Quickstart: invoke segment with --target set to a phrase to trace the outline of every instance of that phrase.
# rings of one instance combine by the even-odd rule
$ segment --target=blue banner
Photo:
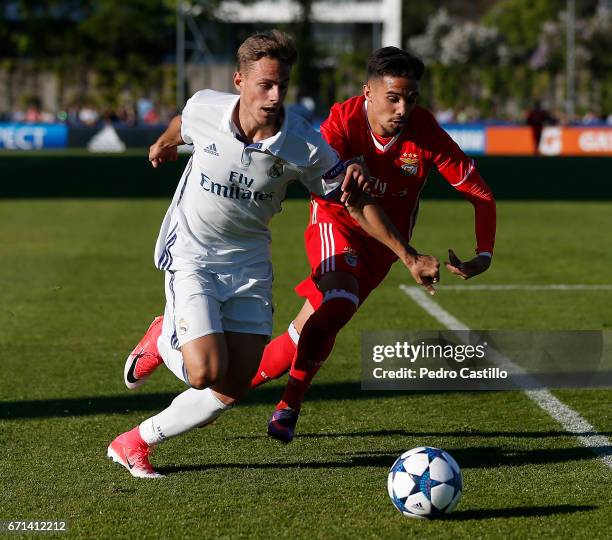
[[[68,130],[66,126],[62,124],[31,124],[9,123],[0,123],[0,149],[13,150],[34,150],[52,148],[64,148],[67,146]]]
[[[442,127],[466,154],[475,155],[480,155],[485,154],[486,146],[486,134],[485,125],[480,123],[474,123],[472,124],[442,124]]]

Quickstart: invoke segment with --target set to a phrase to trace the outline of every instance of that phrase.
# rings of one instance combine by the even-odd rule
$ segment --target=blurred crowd
[[[88,103],[73,106],[55,113],[43,110],[38,102],[33,101],[24,108],[5,113],[0,112],[0,122],[31,123],[62,123],[75,127],[96,127],[110,123],[116,127],[141,127],[166,125],[176,113],[176,109],[160,107],[148,98],[141,98],[133,105],[114,108],[100,108]],[[440,124],[456,124],[479,123],[504,124],[512,125],[541,123],[547,125],[612,126],[612,114],[597,115],[593,110],[577,116],[572,122],[568,122],[564,112],[560,111],[547,111],[537,101],[529,110],[518,112],[512,116],[501,114],[493,114],[489,117],[483,118],[475,107],[460,109],[441,109],[432,111]],[[305,118],[314,124],[318,124],[325,118],[315,112],[315,101],[306,96],[293,104],[289,105],[289,109]]]
[[[6,113],[0,112],[0,122],[29,123],[63,123],[73,127],[97,127],[109,123],[117,127],[134,127],[166,125],[177,112],[173,109],[159,108],[151,99],[141,98],[134,105],[117,107],[100,108],[88,103],[72,106],[54,113],[43,109],[38,101],[32,100],[26,107]]]

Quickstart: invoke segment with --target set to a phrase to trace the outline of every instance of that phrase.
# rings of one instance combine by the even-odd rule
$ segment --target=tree
[[[565,6],[567,0],[501,0],[483,18],[484,24],[497,28],[504,36],[514,53],[525,56],[536,47],[541,26],[544,21],[553,20]]]
[[[9,16],[2,21],[0,28],[3,32],[3,46],[0,52],[0,59],[6,65],[29,65],[36,70],[51,70],[57,73],[63,86],[64,81],[78,79],[82,81],[82,94],[89,94],[87,72],[96,72],[98,77],[96,84],[105,105],[114,103],[122,90],[131,85],[142,92],[155,79],[159,77],[163,56],[174,47],[174,0],[131,0],[127,2],[117,0],[16,0]]]

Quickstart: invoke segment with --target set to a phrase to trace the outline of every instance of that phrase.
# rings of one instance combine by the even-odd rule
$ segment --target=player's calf
[[[226,337],[227,346],[230,365],[226,375],[213,389],[221,395],[239,402],[245,396],[251,388],[251,383],[261,360],[268,338],[267,334],[240,333],[228,331]]]
[[[271,341],[265,348],[259,366],[255,375],[251,381],[251,388],[256,388],[271,380],[276,379],[288,372],[296,355],[299,336],[293,322],[289,326],[288,330]]]
[[[323,303],[310,317],[304,326],[298,344],[296,357],[290,372],[290,376],[281,400],[277,405],[275,414],[270,418],[268,425],[268,434],[272,437],[289,443],[293,438],[300,408],[312,380],[333,349],[337,333],[347,324],[357,310],[357,297],[346,292],[328,291]],[[285,412],[276,417],[276,413],[287,410],[291,412]]]
[[[325,292],[323,302],[319,308],[312,314],[303,326],[297,348],[297,353],[289,375],[297,380],[304,380],[309,377],[298,372],[308,372],[321,366],[328,357],[333,348],[337,334],[350,320],[358,308],[358,297],[351,292],[341,289],[333,289]]]
[[[107,456],[126,468],[134,477],[155,478],[160,476],[153,468],[149,461],[149,455],[155,446],[195,428],[207,425],[214,421],[224,412],[231,408],[231,404],[225,403],[220,396],[210,389],[200,390],[190,388],[177,396],[166,409],[142,422],[139,426],[119,436],[112,441],[107,450]]]

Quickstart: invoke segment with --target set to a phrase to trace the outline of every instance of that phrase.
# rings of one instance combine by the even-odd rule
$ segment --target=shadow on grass
[[[561,430],[533,431],[488,431],[476,430],[448,431],[414,431],[402,429],[397,429],[393,430],[368,430],[352,432],[344,432],[340,431],[333,433],[297,433],[298,439],[316,439],[352,437],[362,438],[377,437],[387,437],[398,436],[414,438],[434,437],[491,438],[503,437],[518,438],[535,438],[566,437],[598,435],[611,436],[612,432],[583,432],[571,433]],[[238,435],[228,438],[237,440],[242,439],[262,439],[267,437],[263,431],[261,435]]]
[[[583,460],[590,460],[596,458],[589,448],[580,447],[528,450],[513,450],[495,447],[486,447],[482,448],[449,448],[448,450],[461,465],[462,469],[474,469],[542,464],[549,464]],[[390,452],[359,452],[352,455],[334,453],[345,457],[341,460],[290,462],[282,462],[250,463],[246,462],[232,463],[190,464],[156,467],[162,474],[169,474],[181,472],[220,470],[229,469],[295,470],[302,469],[339,469],[361,467],[375,467],[389,469],[395,460],[405,449],[400,449]],[[612,447],[599,447],[592,450],[599,451],[612,455]]]
[[[100,414],[112,414],[135,411],[154,411],[166,407],[179,392],[141,393],[137,391],[129,394],[127,390],[125,394],[76,398],[68,398],[15,401],[5,401],[0,403],[0,419],[48,418],[52,417],[81,416]],[[307,401],[364,400],[385,397],[416,395],[426,393],[431,395],[433,392],[416,392],[362,391],[359,382],[320,383],[312,387],[308,394]],[[251,392],[240,406],[267,404],[273,407],[282,394],[282,390],[277,386],[265,386]]]
[[[554,505],[548,506],[533,507],[533,506],[510,508],[489,509],[467,510],[459,510],[443,518],[446,521],[461,521],[491,519],[502,518],[529,517],[539,517],[590,511],[597,509],[597,506],[587,505]]]
[[[152,393],[146,394],[137,393],[129,395],[99,396],[78,398],[50,399],[4,402],[0,402],[0,418],[8,420],[61,417],[84,416],[102,414],[114,414],[135,411],[149,411],[164,408],[172,401],[176,394],[170,393]]]
[[[583,446],[543,449],[520,449],[496,446],[475,447],[448,447],[444,448],[461,464],[462,469],[474,469],[521,466],[537,464],[545,465],[595,459],[597,453],[600,457],[612,455],[612,446],[601,446],[588,448]],[[359,452],[352,455],[351,460],[356,466],[372,466],[376,461],[380,462],[380,466],[390,467],[393,462],[407,448],[401,448],[394,452],[386,452],[382,454],[375,452]]]

